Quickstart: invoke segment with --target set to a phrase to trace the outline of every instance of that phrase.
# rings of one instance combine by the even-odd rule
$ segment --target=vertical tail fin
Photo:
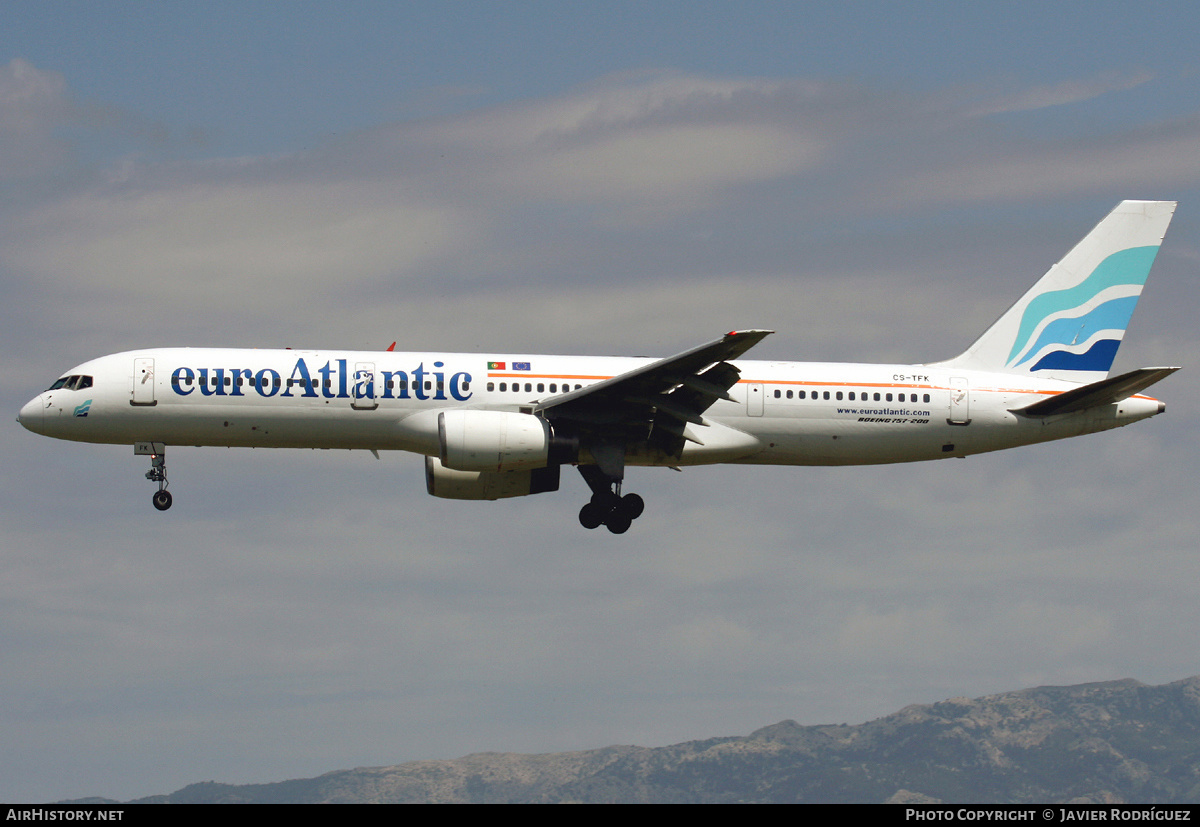
[[[985,370],[1089,383],[1106,378],[1176,206],[1176,201],[1123,201],[960,356],[941,364],[951,367]]]

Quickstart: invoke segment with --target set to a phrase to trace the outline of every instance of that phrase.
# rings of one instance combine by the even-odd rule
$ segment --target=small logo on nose
[[[73,413],[75,417],[87,417],[92,401],[90,398],[75,408]]]

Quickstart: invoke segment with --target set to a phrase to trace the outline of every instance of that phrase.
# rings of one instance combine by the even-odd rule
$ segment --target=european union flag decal
[[[513,362],[512,369],[516,371],[531,371],[531,363],[527,362]]]

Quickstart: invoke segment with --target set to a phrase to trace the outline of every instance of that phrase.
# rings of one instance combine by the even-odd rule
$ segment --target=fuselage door
[[[970,396],[968,379],[961,377],[951,377],[950,382],[950,401],[948,423],[954,425],[967,425],[971,422],[970,411]]]
[[[764,412],[764,399],[765,391],[762,383],[750,383],[746,385],[747,401],[747,415],[752,416],[762,416]]]
[[[155,393],[154,358],[135,358],[131,399],[131,404],[141,406],[152,406],[156,404]]]
[[[352,408],[359,410],[372,410],[378,407],[378,401],[376,397],[375,363],[360,362],[355,364],[352,386]]]

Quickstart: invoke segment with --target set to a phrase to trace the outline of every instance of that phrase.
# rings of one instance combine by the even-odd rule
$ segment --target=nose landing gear
[[[148,480],[158,483],[159,487],[152,497],[152,503],[157,510],[164,511],[171,507],[173,500],[171,493],[167,489],[168,484],[165,467],[165,443],[134,443],[135,455],[149,455],[151,459],[151,469],[144,475]]]

